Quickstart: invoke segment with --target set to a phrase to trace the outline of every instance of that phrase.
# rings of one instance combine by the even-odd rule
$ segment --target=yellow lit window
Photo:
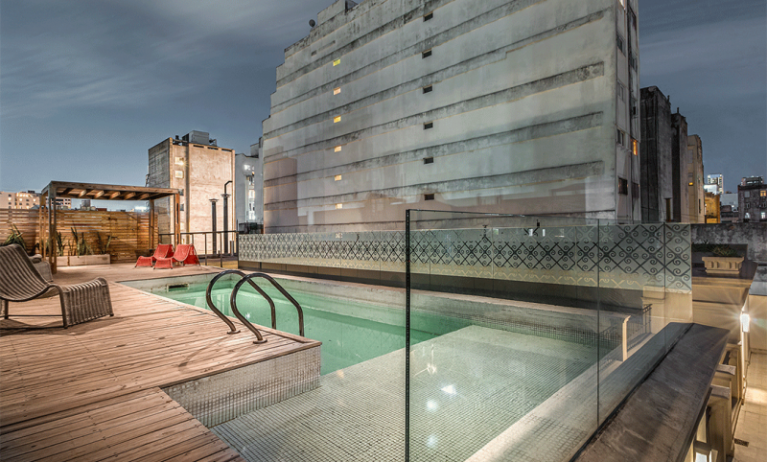
[[[634,139],[632,139],[632,147],[633,155],[638,156],[638,141]]]
[[[342,146],[338,146],[334,148],[334,152],[341,152],[342,150]]]
[[[760,196],[763,197],[767,197],[767,190],[761,190],[760,192]]]
[[[182,171],[175,171],[175,178],[181,179],[184,178],[184,172]]]
[[[337,204],[336,204],[335,208],[337,209],[341,209],[343,208],[343,204],[339,204],[341,203]]]
[[[691,182],[690,181],[689,186],[694,186],[694,184],[695,183]]]
[[[341,89],[342,88],[338,87],[334,89],[333,92],[334,95],[337,95],[341,93]]]
[[[175,160],[176,165],[184,165],[184,158],[182,157],[176,157]]]
[[[334,178],[335,181],[341,181],[342,179],[342,175],[336,175]]]
[[[333,120],[334,123],[338,123],[341,122],[342,118],[341,116],[336,116]]]
[[[333,66],[337,66],[340,65],[341,61],[340,59],[337,59],[333,61]]]

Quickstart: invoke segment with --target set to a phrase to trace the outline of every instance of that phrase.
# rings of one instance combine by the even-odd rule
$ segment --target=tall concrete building
[[[559,215],[639,221],[639,125],[637,107],[639,93],[637,0],[369,0],[361,4],[340,0],[320,12],[309,35],[285,50],[285,63],[277,68],[277,88],[271,99],[271,115],[263,124],[265,232],[333,231],[401,228],[405,209],[467,210],[516,214]]]
[[[172,188],[180,190],[179,216],[181,233],[193,233],[210,232],[213,228],[211,199],[215,200],[216,212],[216,229],[221,232],[224,228],[223,195],[227,182],[232,182],[225,190],[230,196],[227,201],[227,229],[236,231],[236,195],[232,195],[234,178],[235,160],[234,150],[217,146],[216,140],[210,139],[207,132],[194,131],[182,137],[168,138],[149,149],[149,171],[146,184],[150,187]],[[165,234],[173,234],[171,199],[167,198],[156,201],[155,206],[157,208],[159,232]],[[198,252],[205,252],[203,235],[198,235],[193,239]],[[212,240],[209,235],[207,253],[213,252]],[[185,242],[191,242],[191,238],[187,238]]]
[[[706,177],[706,185],[712,184],[717,186],[717,190],[716,194],[722,195],[724,192],[723,174],[707,174]]]
[[[642,222],[664,222],[703,223],[705,219],[705,201],[703,177],[702,142],[697,135],[688,136],[688,123],[677,107],[676,113],[672,112],[670,98],[665,96],[656,86],[641,89],[641,170]]]
[[[697,135],[691,135],[687,137],[687,173],[688,185],[689,221],[692,223],[706,223],[706,198],[704,188],[704,172],[702,142],[701,138]]]
[[[250,146],[250,155],[236,154],[235,181],[235,194],[237,198],[237,218],[238,230],[242,232],[251,232],[261,228],[263,224],[263,165],[258,143]]]

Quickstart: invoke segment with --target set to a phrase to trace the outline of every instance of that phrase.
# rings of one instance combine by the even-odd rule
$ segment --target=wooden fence
[[[150,230],[149,212],[137,213],[131,212],[83,211],[58,210],[57,215],[57,231],[61,234],[64,245],[63,256],[75,254],[72,229],[85,236],[86,241],[91,247],[94,253],[100,253],[97,234],[101,237],[102,243],[106,243],[107,238],[110,234],[112,238],[108,251],[112,256],[112,261],[136,261],[136,251],[144,251],[150,248],[150,233],[154,234],[154,242],[158,242],[157,226]],[[42,219],[39,210],[0,210],[0,244],[11,234],[12,224],[17,227],[25,240],[28,252],[32,253],[34,247],[40,244],[39,239],[41,218],[47,227],[47,214],[43,213]],[[40,246],[34,251],[39,254]]]

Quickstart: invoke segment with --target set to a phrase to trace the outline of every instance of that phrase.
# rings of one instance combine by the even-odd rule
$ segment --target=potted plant
[[[717,245],[710,248],[710,255],[702,257],[706,273],[711,276],[724,277],[738,277],[745,258],[737,251],[726,245]]]
[[[67,258],[67,266],[76,266],[93,265],[110,264],[111,259],[109,254],[94,255],[93,249],[86,239],[85,233],[78,232],[76,228],[72,226],[71,231],[73,239],[69,245],[69,254]]]
[[[15,224],[11,224],[11,233],[6,239],[2,245],[5,246],[13,244],[19,244],[26,252],[27,248],[26,243],[24,239],[21,231],[17,228]]]

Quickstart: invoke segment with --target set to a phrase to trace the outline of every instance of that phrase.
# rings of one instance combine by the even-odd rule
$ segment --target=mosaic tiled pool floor
[[[472,326],[415,345],[411,354],[411,460],[436,461],[465,461],[488,443],[589,368],[596,362],[596,348],[550,339]],[[404,459],[405,403],[405,355],[402,349],[323,376],[319,388],[215,427],[213,431],[249,461],[400,461]]]

